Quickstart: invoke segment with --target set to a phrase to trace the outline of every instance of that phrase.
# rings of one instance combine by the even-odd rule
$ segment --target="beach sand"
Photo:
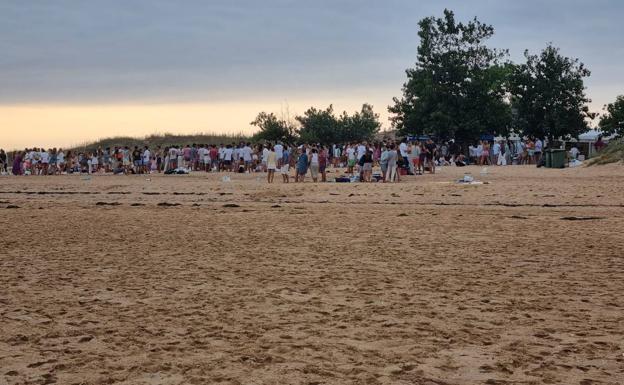
[[[402,184],[282,184],[278,174],[274,185],[267,185],[263,176],[232,174],[232,182],[221,182],[221,175],[161,176],[124,176],[0,177],[0,384],[582,384],[624,384],[624,166],[611,166],[557,170],[528,167],[489,168],[483,177],[479,167],[443,168],[438,174],[406,178]],[[469,186],[454,183],[466,172],[488,184]]]

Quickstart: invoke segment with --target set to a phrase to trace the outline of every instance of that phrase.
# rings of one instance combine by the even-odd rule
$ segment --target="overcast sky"
[[[419,1],[409,0],[366,1],[362,0],[238,0],[170,1],[148,0],[53,0],[0,0],[0,107],[51,105],[63,106],[142,105],[191,103],[208,105],[245,103],[279,107],[280,101],[294,100],[296,105],[340,103],[349,108],[365,102],[372,102],[385,119],[385,111],[393,96],[399,96],[405,69],[414,63],[418,44],[417,23],[423,17],[442,14],[444,6],[454,10],[458,21],[476,17],[496,27],[492,47],[509,48],[512,60],[521,61],[524,48],[536,53],[549,42],[561,48],[564,55],[580,58],[593,73],[586,83],[595,110],[624,92],[624,1],[534,0]],[[19,115],[13,120],[1,124],[19,124]],[[248,123],[254,116],[246,116],[239,119]]]

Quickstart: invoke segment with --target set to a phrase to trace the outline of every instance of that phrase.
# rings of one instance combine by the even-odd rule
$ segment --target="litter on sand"
[[[476,185],[489,184],[489,182],[484,182],[476,180],[475,180],[473,176],[469,174],[465,174],[463,178],[457,181],[456,183],[460,184],[469,185]]]

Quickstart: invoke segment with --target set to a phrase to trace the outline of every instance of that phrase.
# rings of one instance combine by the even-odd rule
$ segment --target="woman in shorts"
[[[277,166],[277,155],[275,151],[273,146],[269,146],[269,151],[266,157],[267,167],[267,177],[268,183],[273,183],[275,173]]]
[[[417,140],[416,142],[412,144],[410,153],[414,172],[414,174],[422,174],[420,169],[421,161],[420,162],[421,149],[420,144]]]
[[[490,156],[490,146],[489,142],[485,142],[483,143],[482,154],[480,164],[483,165],[491,165]]]
[[[319,154],[319,171],[321,175],[321,182],[326,182],[326,169],[328,161],[328,150],[323,146],[320,151]]]
[[[284,184],[285,183],[289,183],[289,179],[290,159],[290,149],[286,146],[285,145],[283,152],[282,160],[282,164],[280,168],[280,171],[282,175]]]
[[[373,159],[373,152],[369,150],[362,156],[363,165],[362,168],[363,182],[371,182],[372,173]]]
[[[313,181],[313,182],[317,182],[318,180],[319,168],[320,170],[319,154],[317,148],[312,148],[310,156],[309,167]]]
[[[534,164],[535,162],[535,143],[532,141],[534,140],[529,139],[527,142],[527,156],[528,164]]]

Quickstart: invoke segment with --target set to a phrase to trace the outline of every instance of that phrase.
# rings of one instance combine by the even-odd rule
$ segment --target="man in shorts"
[[[132,157],[134,168],[135,173],[140,174],[138,173],[142,173],[143,170],[142,153],[139,149],[138,146],[134,146],[134,150],[132,152]]]
[[[354,145],[349,145],[346,150],[347,160],[347,173],[351,175],[352,177],[354,174],[354,168],[357,162]]]
[[[280,172],[282,175],[284,184],[285,183],[289,183],[289,179],[290,159],[290,151],[288,147],[284,147],[282,153],[281,165]]]

